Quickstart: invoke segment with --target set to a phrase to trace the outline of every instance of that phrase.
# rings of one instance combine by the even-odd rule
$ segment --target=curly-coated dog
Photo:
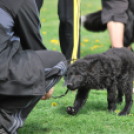
[[[102,24],[101,17],[101,10],[96,12],[95,12],[81,17],[82,23],[85,29],[87,29],[89,31],[97,32],[101,31],[105,31],[107,29],[107,25],[106,24]],[[126,26],[125,24],[124,40],[124,46],[127,47],[131,45],[134,41],[134,0],[129,0],[129,6],[127,11],[128,19]]]
[[[114,111],[116,108],[116,102],[117,102],[121,103],[123,95],[125,94],[125,106],[123,110],[118,114],[121,115],[125,115],[129,114],[131,108],[133,103],[133,97],[132,99],[133,92],[133,88],[134,68],[134,53],[130,51],[126,48],[112,48],[105,52],[100,54],[88,55],[81,59],[79,59],[69,66],[68,70],[67,71],[67,88],[71,90],[79,89],[77,91],[77,93],[73,107],[67,107],[67,113],[73,115],[77,114],[79,110],[83,107],[88,97],[88,94],[91,89],[107,89],[107,91],[108,111]],[[118,93],[117,95],[116,97],[116,93]]]

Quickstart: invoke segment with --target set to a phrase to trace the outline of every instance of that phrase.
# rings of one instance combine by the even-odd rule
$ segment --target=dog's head
[[[93,87],[96,82],[98,78],[95,78],[98,76],[95,74],[98,74],[97,64],[95,63],[99,63],[95,61],[97,60],[78,59],[80,60],[78,60],[68,67],[67,72],[67,88],[71,90],[79,89],[79,88],[83,87],[87,86],[85,87],[91,87],[89,86]]]
[[[67,74],[67,88],[71,89],[69,90],[74,90],[79,88],[83,86],[84,82],[85,80],[86,82],[86,75],[87,75],[85,71],[87,68],[86,62],[81,61],[83,60],[79,60],[73,63],[73,64],[68,67]]]

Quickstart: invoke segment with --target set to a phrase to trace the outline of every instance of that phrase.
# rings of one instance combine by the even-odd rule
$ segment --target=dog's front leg
[[[67,113],[71,115],[73,115],[77,114],[79,110],[83,107],[87,99],[88,95],[88,93],[90,89],[88,89],[84,87],[79,89],[78,90],[74,103],[74,107],[69,107],[71,106],[67,107]]]
[[[107,94],[108,108],[109,113],[110,112],[115,110],[116,108],[116,103],[115,105],[116,101],[116,86],[113,86],[107,89]]]

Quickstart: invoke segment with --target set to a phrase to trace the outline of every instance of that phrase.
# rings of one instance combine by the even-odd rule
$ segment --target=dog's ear
[[[98,60],[94,60],[90,62],[88,66],[88,72],[91,72],[89,73],[93,72],[92,73],[95,72],[97,73],[99,68],[97,67],[99,67],[98,64],[99,64]]]

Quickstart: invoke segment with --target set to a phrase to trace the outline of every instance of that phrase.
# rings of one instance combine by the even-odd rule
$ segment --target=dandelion
[[[117,110],[114,112],[118,114],[119,112],[119,110]]]
[[[95,42],[99,42],[99,40],[95,40]]]
[[[99,47],[100,46],[96,45],[92,47],[89,49],[93,50]]]
[[[53,48],[54,51],[56,51],[56,48]]]
[[[55,44],[58,45],[59,43],[59,41],[57,40],[55,40]]]
[[[129,116],[133,116],[133,114],[129,114]]]
[[[59,41],[54,39],[49,42],[56,44],[54,45],[59,45]]]
[[[134,80],[133,83],[134,85]]]
[[[83,51],[80,52],[83,53]]]
[[[84,42],[88,42],[88,39],[85,39]]]
[[[42,19],[41,22],[45,22],[45,19]]]
[[[58,103],[54,102],[50,105],[55,106],[57,106],[57,104]]]
[[[56,41],[54,39],[49,42],[55,43],[54,42]]]
[[[89,49],[93,50],[97,48],[103,47],[103,45],[96,45],[92,47]]]
[[[85,47],[85,46],[81,41],[81,46]]]
[[[46,34],[45,30],[44,32],[43,30],[42,34]]]

